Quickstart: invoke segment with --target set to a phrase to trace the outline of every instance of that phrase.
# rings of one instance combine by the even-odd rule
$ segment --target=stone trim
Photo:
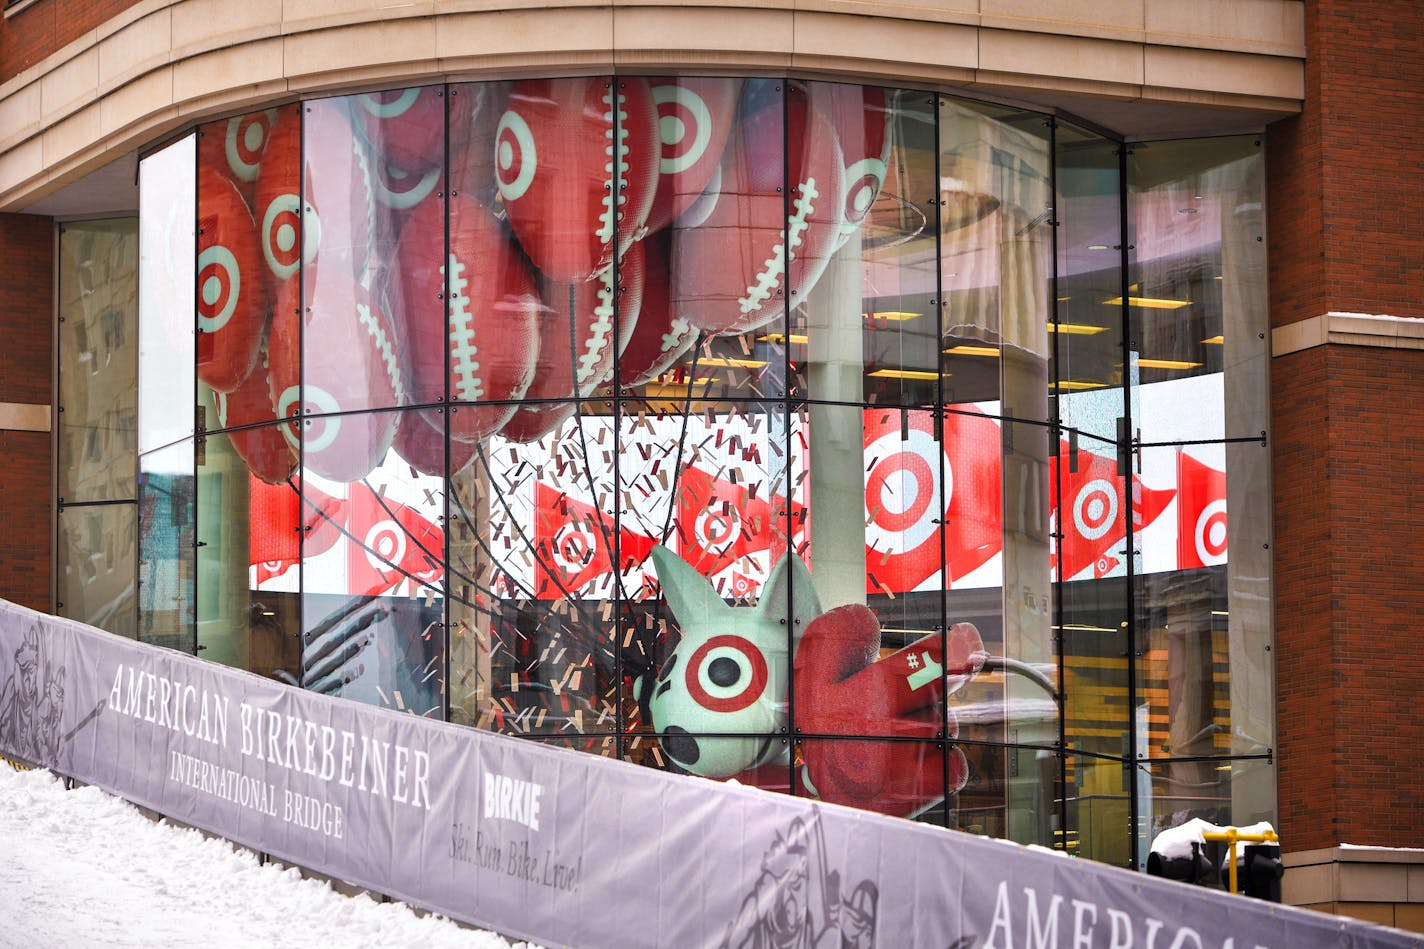
[[[51,405],[0,402],[0,430],[19,431],[47,432],[51,431]]]
[[[1274,328],[1272,332],[1272,356],[1279,357],[1329,343],[1384,348],[1424,349],[1424,319],[1332,311],[1294,323]]]

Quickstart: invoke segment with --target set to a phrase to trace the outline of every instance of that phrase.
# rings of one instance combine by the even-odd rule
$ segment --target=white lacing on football
[[[780,280],[789,262],[795,260],[797,248],[801,246],[804,233],[809,226],[809,218],[815,209],[815,201],[820,195],[814,178],[808,178],[798,189],[798,196],[793,205],[794,210],[786,233],[786,242],[774,244],[772,256],[765,261],[763,270],[757,275],[756,283],[747,287],[746,295],[739,300],[740,312],[745,315],[757,311],[770,296]],[[791,248],[788,254],[787,245]]]
[[[627,200],[628,175],[627,114],[623,107],[627,99],[620,93],[616,93],[611,86],[603,101],[608,108],[602,116],[608,127],[605,131],[605,136],[609,141],[605,149],[607,158],[605,166],[606,185],[599,230],[596,235],[603,244],[612,243],[619,218],[619,209]],[[613,140],[616,132],[618,138],[616,152]]]
[[[399,364],[390,338],[365,304],[357,303],[356,308],[359,321],[371,337],[376,350],[385,366],[392,386],[396,404],[403,406],[406,402]]]
[[[674,317],[670,322],[670,331],[661,335],[660,354],[664,355],[682,346],[689,334],[694,328],[690,321],[682,317]]]
[[[377,205],[376,196],[372,186],[373,174],[365,149],[359,139],[353,135],[351,141],[360,174],[360,180],[365,189],[364,197],[367,220],[365,253],[355,262],[356,270],[352,275],[358,277],[364,274],[373,254],[375,238],[379,230],[377,215]]]
[[[469,283],[463,276],[465,267],[452,252],[448,259],[448,268],[441,267],[442,273],[449,273],[449,299],[448,318],[451,359],[450,369],[456,398],[462,401],[477,401],[485,396],[480,374],[480,366],[475,338],[474,321],[468,305],[470,300],[465,291]]]
[[[597,385],[606,380],[595,377],[612,337],[614,308],[612,283],[607,279],[601,277],[597,304],[594,308],[594,316],[584,353],[580,356],[577,371],[578,394],[582,396],[589,394],[584,389],[584,384]]]

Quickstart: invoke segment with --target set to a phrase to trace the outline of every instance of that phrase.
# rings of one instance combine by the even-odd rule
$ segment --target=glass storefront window
[[[143,275],[139,439],[140,634],[306,688],[646,765],[833,801],[1130,864],[1206,756],[1244,775],[1212,800],[1260,812],[1272,778],[1252,764],[1271,753],[1270,605],[1263,368],[1259,148],[1252,139],[1125,146],[1050,116],[916,91],[780,78],[587,76],[426,86],[311,100],[211,123],[144,163]],[[192,367],[165,382],[151,373],[158,364]],[[1240,517],[1211,519],[1218,494]]]

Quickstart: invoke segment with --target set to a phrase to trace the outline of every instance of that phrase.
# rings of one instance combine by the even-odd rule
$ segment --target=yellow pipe
[[[1278,835],[1273,831],[1248,834],[1239,832],[1235,827],[1222,831],[1202,831],[1203,839],[1211,841],[1227,841],[1229,851],[1229,888],[1231,893],[1238,893],[1238,874],[1236,854],[1236,846],[1238,841],[1253,843],[1261,843],[1266,842],[1275,843],[1279,841]]]

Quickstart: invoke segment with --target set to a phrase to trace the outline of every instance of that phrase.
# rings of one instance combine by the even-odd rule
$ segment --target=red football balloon
[[[439,423],[443,416],[430,409],[406,411],[396,434],[394,444],[395,450],[409,465],[421,473],[433,477],[443,477],[446,472],[445,440],[443,428]],[[461,442],[451,439],[449,446],[449,474],[454,475],[468,467],[478,453],[478,444]]]
[[[646,79],[596,77],[518,82],[495,130],[494,163],[498,188],[514,232],[534,265],[551,280],[572,283],[588,280],[612,263],[615,243],[623,252],[645,228],[657,186],[659,154],[656,111]]]
[[[657,78],[648,80],[657,110],[660,147],[660,174],[648,225],[649,231],[658,231],[668,226],[701,196],[718,167],[732,128],[742,84],[742,80],[718,78]]]
[[[267,143],[278,116],[277,109],[268,109],[207,124],[200,129],[199,142],[199,166],[215,169],[232,181],[249,204],[254,200],[255,185]]]
[[[498,194],[495,172],[495,151],[490,144],[496,140],[496,130],[507,105],[513,82],[481,82],[449,86],[449,189],[453,194],[470,196],[486,207],[493,208]]]
[[[845,197],[842,209],[837,246],[842,245],[862,223],[870,211],[885,181],[893,145],[891,117],[892,110],[884,90],[876,87],[828,83],[813,83],[809,87],[813,108],[827,119],[834,129],[844,162]]]
[[[307,247],[302,247],[301,158],[301,106],[292,106],[281,110],[270,131],[255,189],[254,217],[258,226],[259,244],[271,275],[273,289],[295,275],[303,259],[311,260],[315,255],[317,232],[313,232],[306,237]]]
[[[539,348],[538,328],[540,303],[531,269],[504,226],[473,198],[458,194],[449,203],[449,257],[442,261],[445,238],[444,204],[429,200],[416,209],[403,231],[398,253],[404,304],[402,326],[411,403],[439,402],[445,398],[448,353],[448,391],[451,401],[482,404],[460,405],[450,418],[452,439],[473,442],[498,430],[509,420],[533,379]]]
[[[764,98],[765,90],[747,83],[764,102],[738,121],[718,172],[716,201],[694,227],[678,221],[673,230],[673,297],[679,312],[706,333],[738,333],[763,326],[783,316],[788,290],[792,306],[804,299],[825,269],[838,237],[844,186],[842,161],[831,124],[811,108],[804,83],[790,82],[786,90],[784,120],[779,97]],[[790,186],[783,202],[783,159]]]
[[[692,323],[675,314],[670,294],[669,277],[670,233],[665,231],[647,237],[636,246],[644,253],[644,279],[641,305],[631,339],[619,357],[619,385],[632,388],[645,384],[667,370],[695,344],[698,331]]]
[[[542,437],[574,413],[578,400],[587,398],[613,378],[615,349],[623,347],[634,333],[643,291],[644,270],[642,249],[640,244],[632,246],[620,266],[615,339],[614,292],[611,275],[602,275],[596,280],[571,284],[542,281],[540,286],[544,307],[539,320],[539,357],[535,377],[524,396],[524,403],[504,427],[501,434],[517,442],[530,442]]]
[[[373,471],[393,443],[400,412],[366,412],[361,410],[404,405],[406,400],[395,331],[388,315],[368,292],[343,271],[309,267],[303,273],[310,303],[304,319],[299,319],[302,302],[297,292],[298,281],[287,281],[279,295],[274,312],[270,344],[271,398],[279,417],[302,420],[282,427],[294,449],[300,443],[303,465],[323,477],[340,482],[356,481]],[[301,357],[301,336],[306,338],[304,366]]]
[[[300,264],[321,261],[328,271],[342,269],[359,280],[372,258],[376,205],[367,150],[352,130],[345,103],[339,99],[311,101],[298,109],[282,110],[269,140],[257,184],[257,216],[263,253],[279,286],[295,275]],[[304,202],[298,188],[305,188]],[[295,170],[304,165],[300,178]]]
[[[364,138],[372,147],[372,152],[388,163],[408,173],[417,173],[438,167],[443,163],[445,127],[445,109],[444,86],[429,86],[360,94],[351,97],[353,111]]]
[[[218,170],[203,164],[198,172],[197,299],[197,374],[200,380],[219,392],[232,392],[248,377],[256,363],[268,313],[265,280],[253,217],[236,186]]]
[[[283,484],[296,468],[297,454],[284,434],[285,426],[269,425],[228,432],[227,436],[238,454],[257,478],[269,484]],[[271,396],[267,359],[264,351],[254,370],[236,390],[229,394],[217,393],[216,400],[219,426],[226,428],[273,423],[279,420]]]

